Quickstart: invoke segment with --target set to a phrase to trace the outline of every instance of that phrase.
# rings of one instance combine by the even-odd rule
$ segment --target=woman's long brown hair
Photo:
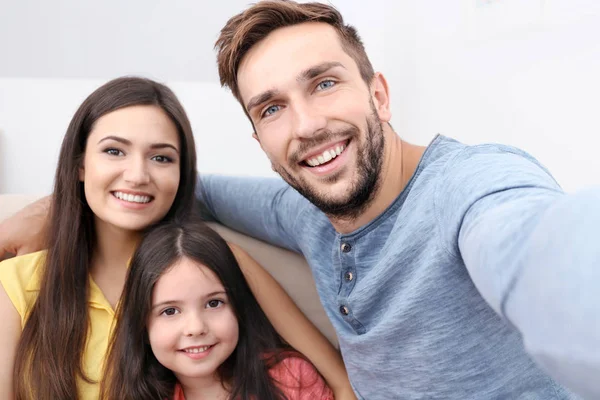
[[[147,79],[134,77],[126,77],[113,80],[94,91],[79,107],[69,125],[61,147],[56,175],[49,220],[47,252],[41,276],[39,294],[35,303],[31,309],[20,339],[14,371],[15,392],[17,400],[65,400],[78,398],[77,380],[82,379],[92,382],[83,369],[83,357],[89,326],[88,314],[89,272],[95,241],[94,218],[83,191],[78,172],[84,156],[87,139],[96,121],[105,114],[126,107],[137,105],[154,105],[161,108],[177,127],[181,147],[180,182],[176,197],[165,219],[184,216],[192,209],[196,176],[196,159],[195,146],[189,121],[183,108],[172,91],[163,85]]]

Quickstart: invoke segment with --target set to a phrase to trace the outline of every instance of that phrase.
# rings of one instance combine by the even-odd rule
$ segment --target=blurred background
[[[424,146],[438,133],[469,143],[500,142],[525,149],[547,166],[565,189],[571,191],[600,181],[600,2],[593,0],[330,0],[360,33],[375,69],[384,73],[390,85],[394,128],[404,139]],[[251,135],[251,127],[233,96],[219,85],[213,44],[228,18],[246,8],[251,1],[231,0],[210,3],[196,0],[106,0],[99,2],[76,0],[0,0],[0,193],[50,193],[60,144],[73,113],[86,96],[105,81],[123,75],[143,75],[168,84],[177,93],[191,118],[197,141],[200,173],[273,176],[270,165]]]

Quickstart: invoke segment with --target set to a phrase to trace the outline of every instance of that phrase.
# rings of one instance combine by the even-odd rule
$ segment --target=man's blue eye
[[[318,86],[319,89],[327,89],[335,85],[335,82],[332,80],[327,80],[320,82]]]
[[[273,106],[270,106],[265,110],[264,115],[267,116],[271,115],[278,111],[280,108],[280,106],[275,105],[271,105]]]

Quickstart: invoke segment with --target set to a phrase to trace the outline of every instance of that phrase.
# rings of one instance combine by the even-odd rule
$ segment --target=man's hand
[[[45,247],[47,222],[49,215],[50,197],[47,196],[27,206],[15,214],[5,220],[0,222],[0,260],[12,256],[25,254],[41,250]]]

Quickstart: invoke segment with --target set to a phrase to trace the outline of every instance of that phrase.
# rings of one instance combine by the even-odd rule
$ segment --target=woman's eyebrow
[[[132,145],[132,142],[130,140],[117,136],[113,135],[109,135],[101,139],[98,143],[99,144],[107,140],[113,140],[121,143],[127,145]],[[179,154],[179,152],[178,148],[174,145],[170,143],[155,143],[150,146],[151,149],[157,149],[170,148],[172,149]]]

